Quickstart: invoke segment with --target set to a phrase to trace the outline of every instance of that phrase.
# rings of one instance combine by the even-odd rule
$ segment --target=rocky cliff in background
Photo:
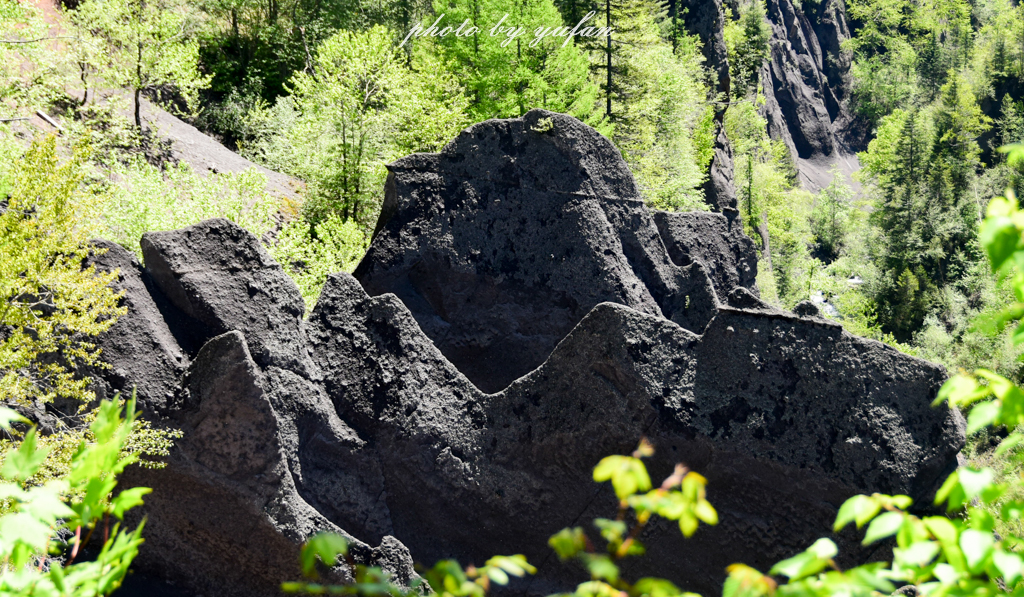
[[[813,192],[831,183],[830,167],[835,163],[846,176],[860,168],[855,153],[863,148],[863,126],[849,110],[851,87],[850,71],[851,56],[841,45],[851,37],[844,0],[825,0],[798,2],[794,0],[766,0],[766,15],[771,27],[770,56],[759,74],[766,102],[760,111],[767,121],[769,135],[784,142],[793,158],[802,184]],[[728,57],[722,32],[725,21],[725,8],[721,0],[677,0],[685,11],[684,20],[689,31],[699,36],[703,44],[706,63],[718,81],[717,90],[728,95],[730,88]],[[720,133],[705,190],[706,200],[718,211],[736,206],[732,175],[734,166],[727,139]],[[735,16],[738,6],[731,5]],[[719,124],[723,110],[718,113]]]
[[[652,523],[643,536],[649,555],[628,565],[629,575],[665,575],[687,590],[717,594],[726,566],[739,560],[763,569],[827,534],[839,504],[857,492],[905,493],[925,500],[954,466],[965,435],[959,414],[929,406],[946,375],[942,368],[854,335],[804,309],[802,315],[776,310],[757,299],[755,254],[737,222],[717,213],[665,214],[647,210],[622,159],[599,134],[570,117],[534,110],[520,119],[488,121],[469,128],[437,154],[411,156],[392,164],[387,203],[371,248],[355,275],[331,275],[313,312],[303,320],[300,292],[253,237],[225,219],[143,237],[145,268],[116,245],[95,260],[100,267],[118,268],[129,312],[99,340],[113,366],[96,379],[101,394],[135,387],[150,419],[185,430],[162,471],[133,470],[124,481],[154,487],[144,509],[147,539],[137,566],[197,594],[274,595],[280,581],[297,577],[298,544],[318,529],[350,535],[356,561],[380,565],[408,581],[412,559],[426,563],[452,557],[477,565],[494,553],[524,553],[540,570],[510,588],[519,595],[568,590],[585,577],[581,569],[559,563],[545,543],[550,533],[613,513],[617,503],[609,487],[593,483],[590,470],[604,455],[630,452],[643,435],[657,446],[648,468],[660,479],[679,461],[704,474],[721,522],[684,541],[675,525]],[[852,532],[836,537],[847,563],[868,557]]]

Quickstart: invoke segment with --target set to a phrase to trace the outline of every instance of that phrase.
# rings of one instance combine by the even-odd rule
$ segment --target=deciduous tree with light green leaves
[[[51,137],[35,141],[5,176],[11,178],[6,202],[0,205],[0,404],[16,408],[29,407],[40,408],[57,397],[79,406],[44,435],[32,436],[46,457],[34,470],[33,484],[68,478],[79,443],[93,440],[88,425],[99,415],[95,412],[83,412],[95,399],[87,374],[103,367],[102,354],[92,339],[110,328],[126,309],[119,304],[120,296],[109,287],[119,272],[100,273],[93,266],[83,267],[83,260],[97,251],[89,242],[99,229],[97,216],[102,200],[86,182],[88,150],[79,146],[66,160],[59,157],[56,139]],[[133,458],[165,456],[177,431],[153,429],[146,421],[135,423],[128,446]],[[0,440],[0,460],[18,451],[24,440],[17,434],[5,434]],[[154,462],[144,460],[147,465],[160,466]]]
[[[262,131],[256,141],[247,148],[249,154],[268,164],[298,176],[308,182],[305,215],[313,227],[332,215],[366,224],[373,221],[383,197],[383,184],[386,174],[385,164],[412,152],[436,150],[466,125],[466,100],[456,79],[429,55],[414,55],[413,67],[408,66],[405,54],[395,45],[393,32],[380,25],[361,32],[340,31],[318,47],[310,72],[297,72],[289,84],[293,96],[274,107],[262,106],[253,117]]]
[[[470,35],[436,37],[435,50],[449,64],[465,87],[470,101],[467,111],[473,121],[521,116],[531,109],[540,108],[570,114],[593,126],[600,126],[602,116],[596,106],[598,88],[590,79],[587,58],[574,41],[567,42],[565,37],[548,37],[538,43],[534,43],[536,28],[561,26],[563,19],[551,0],[435,0],[434,6],[435,17],[425,17],[421,27],[428,28],[435,19],[443,15],[438,28],[450,26],[454,29],[468,21],[467,28],[477,26],[480,30]],[[519,32],[510,38],[510,30]],[[584,25],[594,25],[593,19]]]
[[[70,47],[80,68],[82,81],[88,89],[88,79],[93,76],[110,89],[129,89],[133,96],[134,118],[137,128],[142,126],[140,107],[141,96],[144,91],[170,87],[185,103],[189,110],[197,109],[198,93],[210,83],[199,70],[199,47],[196,35],[199,25],[199,16],[192,4],[179,0],[84,0],[67,12],[68,22],[78,39]]]
[[[0,211],[0,325],[4,330],[0,340],[0,399],[22,403],[45,402],[59,396],[88,402],[93,397],[88,388],[88,380],[76,374],[76,366],[96,366],[99,362],[99,352],[89,340],[109,328],[125,310],[118,303],[118,296],[107,285],[116,278],[117,273],[101,274],[90,267],[83,270],[82,263],[91,251],[88,241],[95,231],[97,198],[83,186],[87,149],[78,148],[70,159],[62,162],[58,157],[55,137],[35,141],[10,177],[10,195]],[[63,360],[43,359],[47,354],[61,353]]]

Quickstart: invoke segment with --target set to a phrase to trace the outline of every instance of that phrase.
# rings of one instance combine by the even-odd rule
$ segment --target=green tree
[[[878,308],[878,319],[886,332],[894,334],[899,341],[906,342],[923,323],[928,305],[929,278],[924,270],[926,204],[924,190],[934,137],[927,115],[917,110],[897,110],[881,121],[875,140],[869,144],[868,151],[861,154],[864,170],[874,194],[874,208],[871,221],[878,229],[881,237],[872,254],[879,271],[877,286],[871,290]]]
[[[845,240],[848,214],[852,206],[853,193],[837,164],[834,164],[830,171],[833,179],[829,186],[821,190],[817,195],[815,205],[811,215],[811,230],[815,237],[819,258],[827,264],[835,260],[844,246]]]
[[[82,81],[91,73],[108,87],[129,89],[133,97],[135,125],[141,128],[140,99],[143,91],[160,89],[169,85],[191,111],[198,107],[198,93],[209,84],[209,78],[201,74],[199,68],[199,47],[197,37],[198,17],[190,4],[179,0],[84,0],[67,12],[69,25],[81,40],[76,61],[81,65]]]
[[[479,29],[469,35],[451,34],[435,38],[435,50],[451,67],[470,98],[468,112],[472,120],[521,116],[533,108],[543,108],[572,115],[591,124],[599,124],[600,116],[594,107],[598,89],[590,80],[587,58],[574,41],[566,42],[566,37],[550,36],[536,42],[538,29],[560,27],[561,15],[550,0],[435,0],[433,17],[426,17],[421,25],[424,30],[443,15],[436,27],[455,30],[465,23],[464,33],[472,27]]]
[[[93,398],[86,379],[76,374],[77,366],[99,366],[99,350],[88,340],[109,328],[125,309],[118,305],[118,297],[108,286],[117,273],[101,274],[90,268],[82,270],[82,262],[92,251],[88,242],[95,230],[97,198],[83,186],[87,155],[84,149],[76,149],[72,158],[62,163],[58,158],[55,138],[49,137],[32,144],[12,174],[10,194],[0,215],[0,324],[5,330],[0,345],[0,399],[14,403],[45,402],[59,396],[87,402]],[[57,360],[43,358],[59,352],[65,359]]]
[[[977,171],[980,167],[977,137],[989,127],[972,93],[963,83],[959,74],[951,71],[936,104],[927,110],[897,110],[882,120],[875,138],[861,159],[877,205],[871,219],[883,236],[874,253],[880,276],[874,291],[880,324],[900,341],[908,341],[922,326],[940,288],[964,280],[980,257],[973,239],[981,208],[972,189]]]
[[[613,117],[612,141],[618,146],[634,174],[648,204],[658,209],[675,210],[693,210],[706,209],[701,189],[713,154],[715,130],[714,109],[706,101],[709,91],[704,81],[703,59],[696,38],[682,37],[674,52],[670,43],[660,37],[654,21],[648,16],[644,36],[638,23],[632,43],[624,43],[620,53],[625,69],[619,80],[623,98]]]
[[[602,101],[607,127],[597,127],[618,146],[634,174],[648,204],[659,209],[676,210],[706,209],[701,189],[713,152],[715,130],[714,109],[707,101],[710,92],[699,39],[665,27],[671,23],[662,5],[649,0],[610,0],[597,18],[599,26],[611,25],[614,30],[610,37],[588,41],[595,76],[603,80]]]
[[[976,139],[990,127],[990,119],[983,114],[971,90],[963,83],[959,74],[951,71],[946,84],[942,86],[940,102],[935,115],[935,138],[929,168],[928,190],[931,197],[924,235],[929,262],[925,265],[934,282],[941,284],[957,279],[966,273],[968,263],[978,261],[979,257],[974,244],[975,230],[982,217],[984,207],[971,191],[971,185],[980,166],[980,148]]]
[[[5,105],[0,112],[0,119],[5,120],[24,116],[22,109],[44,107],[62,95],[65,82],[65,65],[62,54],[52,50],[52,43],[66,43],[67,36],[57,35],[45,21],[39,7],[32,3],[18,2],[2,2],[0,6],[0,95]]]
[[[757,91],[761,69],[764,63],[770,56],[770,42],[771,31],[766,19],[763,0],[753,0],[748,4],[741,6],[741,15],[738,24],[726,27],[728,54],[731,79],[731,89],[734,96],[741,99],[749,96]]]
[[[382,196],[386,163],[413,152],[436,150],[466,125],[466,98],[454,77],[432,57],[421,52],[414,56],[413,68],[407,67],[405,54],[393,43],[394,34],[381,25],[360,33],[340,31],[317,48],[314,71],[297,73],[288,85],[293,95],[281,99],[274,108],[262,107],[253,117],[262,121],[260,138],[247,149],[250,155],[271,166],[299,176],[309,184],[304,211],[312,227],[334,214],[344,220],[353,219],[365,225],[375,218]]]

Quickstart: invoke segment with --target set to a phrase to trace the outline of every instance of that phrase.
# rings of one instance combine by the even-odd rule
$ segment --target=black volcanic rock
[[[860,148],[863,126],[849,109],[851,52],[842,48],[842,43],[850,38],[843,1],[835,0],[801,4],[792,0],[767,0],[767,17],[771,24],[770,57],[760,75],[766,100],[762,109],[772,138],[782,140],[788,148],[804,184],[811,192],[827,186],[832,178],[828,173],[830,164],[838,164],[847,175],[851,172],[850,162],[855,162],[854,152]]]
[[[299,330],[305,306],[297,286],[268,254],[258,239],[226,219],[221,218],[206,221],[177,231],[152,232],[144,234],[140,242],[147,269],[159,288],[177,308],[207,328],[196,331],[206,339],[233,330],[244,331],[256,361],[262,366],[273,365],[304,372],[308,364]]]
[[[520,119],[492,120],[467,128],[438,154],[411,156],[389,165],[388,196],[376,237],[354,275],[371,295],[394,293],[409,307],[420,326],[446,356],[482,390],[494,393],[540,364],[559,341],[596,303],[613,301],[672,320],[699,333],[714,314],[715,297],[705,273],[697,266],[678,267],[668,258],[654,222],[624,161],[612,144],[593,129],[568,116],[534,109]]]
[[[756,295],[757,255],[753,241],[743,231],[741,221],[737,218],[728,218],[723,214],[708,212],[694,212],[686,213],[653,211],[654,218],[669,255],[674,263],[684,266],[696,261],[701,263],[705,271],[709,273],[719,301],[724,304],[735,287],[744,287]]]
[[[837,151],[837,142],[831,121],[838,118],[841,106],[824,73],[823,55],[817,37],[807,16],[789,0],[770,0],[767,4],[768,17],[772,28],[770,59],[766,66],[767,74],[762,74],[767,102],[764,107],[772,137],[784,139],[794,158],[806,158],[831,155]]]
[[[310,322],[310,336],[330,394],[341,414],[376,444],[389,491],[388,502],[395,533],[425,562],[450,556],[477,563],[496,549],[527,554],[534,563],[547,560],[546,538],[566,526],[614,512],[616,502],[608,490],[595,487],[589,473],[603,455],[628,452],[643,434],[660,449],[649,465],[655,475],[667,475],[675,462],[684,462],[709,477],[709,496],[722,513],[722,523],[685,542],[673,525],[656,526],[645,537],[649,555],[634,568],[638,575],[685,568],[677,579],[688,590],[715,591],[727,565],[740,560],[762,568],[794,553],[827,532],[841,502],[857,492],[879,491],[927,497],[956,465],[956,454],[963,441],[962,418],[929,405],[945,376],[941,368],[845,333],[838,324],[815,318],[802,318],[766,307],[744,310],[722,308],[702,337],[663,319],[612,303],[599,304],[562,341],[543,365],[496,395],[481,394],[442,358],[393,296],[369,297],[345,274],[330,279]],[[574,572],[547,561],[530,592],[563,590]],[[838,538],[848,559],[864,555],[854,537]],[[360,356],[377,365],[360,378],[353,361]]]
[[[281,581],[297,578],[298,545],[314,531],[347,532],[357,562],[384,565],[404,582],[413,578],[410,557],[429,565],[443,557],[478,564],[496,553],[524,553],[539,569],[537,576],[514,584],[509,591],[533,595],[570,590],[585,574],[554,559],[545,541],[551,533],[613,514],[618,503],[608,486],[593,483],[592,468],[605,455],[630,452],[643,435],[658,449],[647,465],[657,480],[681,462],[706,476],[721,522],[684,541],[676,525],[656,520],[643,533],[649,555],[628,565],[628,575],[665,575],[686,590],[717,592],[729,564],[739,561],[764,569],[828,534],[838,507],[854,493],[905,493],[925,503],[951,469],[965,437],[959,413],[929,406],[946,375],[942,368],[853,335],[802,307],[803,317],[777,309],[756,298],[750,249],[736,223],[719,214],[652,214],[635,196],[635,185],[620,159],[596,133],[568,117],[535,111],[522,118],[472,126],[438,155],[415,155],[394,164],[378,233],[356,276],[333,274],[306,322],[296,315],[298,291],[250,234],[223,219],[146,237],[147,264],[157,285],[146,290],[174,299],[164,316],[185,318],[190,338],[210,338],[193,357],[160,421],[185,430],[162,471],[133,470],[124,481],[155,488],[140,513],[150,520],[139,566],[200,594],[271,596]],[[869,557],[852,532],[838,535],[844,566]],[[144,375],[123,362],[150,354],[111,351],[114,369]],[[134,308],[119,324],[144,326],[153,312]],[[482,378],[499,390],[489,394],[474,384]],[[349,574],[344,565],[333,572],[335,581]]]
[[[375,551],[337,526],[301,497],[295,479],[297,472],[289,457],[297,454],[302,438],[295,432],[308,408],[275,408],[276,399],[265,390],[275,385],[251,358],[244,336],[236,331],[213,338],[202,348],[188,372],[185,388],[191,396],[189,408],[176,412],[173,421],[185,434],[177,443],[164,470],[133,469],[124,474],[123,485],[153,487],[144,507],[133,512],[134,518],[146,517],[146,547],[135,562],[149,572],[199,591],[231,596],[276,595],[282,581],[301,578],[298,556],[301,543],[316,531],[332,531],[349,537],[356,560],[373,565]],[[358,442],[334,416],[332,451],[337,453],[348,444]],[[335,506],[349,505],[345,521],[369,514],[347,499],[355,487],[337,493]],[[328,579],[338,583],[350,578],[343,569]],[[300,394],[287,396],[289,403],[310,399]],[[347,463],[345,457],[336,459],[333,465],[342,469]],[[411,570],[395,570],[408,579]],[[384,549],[394,559],[392,544]]]
[[[120,303],[129,311],[96,341],[105,362],[116,363],[115,367],[95,372],[93,388],[99,398],[111,398],[115,391],[130,395],[134,386],[140,406],[150,412],[165,412],[180,383],[180,378],[190,363],[188,353],[181,347],[172,327],[180,328],[182,322],[171,313],[166,299],[156,290],[134,255],[119,245],[105,240],[97,240],[92,243],[99,250],[86,261],[104,273],[118,270],[118,280],[111,285],[115,291],[124,293]]]
[[[734,163],[731,145],[725,131],[724,127],[720,127],[714,146],[714,153],[709,168],[708,177],[703,187],[706,203],[715,210],[721,212],[735,211],[737,204],[737,196],[734,184]]]

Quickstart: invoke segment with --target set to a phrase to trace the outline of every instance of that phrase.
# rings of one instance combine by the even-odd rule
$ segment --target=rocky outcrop
[[[180,311],[206,328],[203,332],[206,338],[233,330],[245,330],[255,360],[262,366],[276,366],[306,373],[306,360],[299,332],[300,322],[306,306],[294,283],[254,237],[227,220],[217,219],[176,232],[154,232],[143,235],[140,244],[148,271],[162,291]],[[243,278],[232,274],[242,271],[248,272]]]
[[[816,3],[807,2],[799,6],[792,0],[767,0],[767,17],[771,24],[770,57],[760,76],[766,100],[762,111],[768,123],[768,131],[772,138],[783,140],[788,148],[805,187],[814,192],[828,185],[831,180],[828,169],[836,163],[846,175],[858,168],[854,152],[858,143],[855,119],[849,110],[851,54],[840,46],[850,38],[843,0],[826,0]]]
[[[308,320],[294,314],[297,290],[251,236],[229,222],[217,220],[145,237],[147,271],[125,269],[129,299],[142,304],[143,292],[172,297],[169,308],[201,342],[161,419],[186,431],[162,471],[133,471],[127,481],[154,487],[142,512],[149,520],[140,566],[204,594],[273,595],[277,582],[297,576],[297,545],[317,529],[349,533],[357,561],[384,565],[408,582],[410,557],[426,563],[452,557],[477,565],[495,553],[524,553],[539,567],[537,576],[512,586],[520,594],[543,594],[570,589],[585,574],[552,558],[545,539],[558,530],[614,513],[617,502],[609,487],[593,483],[591,469],[604,455],[629,452],[644,435],[658,448],[648,467],[657,479],[681,461],[706,476],[721,522],[684,541],[675,525],[652,523],[643,537],[649,555],[630,564],[629,575],[665,574],[686,590],[717,592],[728,565],[739,560],[763,569],[827,534],[838,507],[852,494],[878,491],[927,498],[953,466],[965,436],[959,414],[929,406],[945,376],[942,368],[856,336],[806,310],[803,316],[777,310],[757,299],[742,234],[721,214],[653,214],[636,199],[632,177],[596,132],[567,117],[535,111],[520,119],[490,121],[469,128],[438,155],[411,156],[392,165],[388,201],[375,239],[356,276],[332,274]],[[126,329],[146,325],[147,311],[135,309],[99,342],[114,346]],[[853,534],[836,537],[847,563],[867,557]],[[520,372],[475,364],[474,354]],[[113,371],[134,371],[115,361]]]
[[[743,287],[757,295],[756,279],[757,273],[757,253],[753,242],[744,232],[739,218],[729,218],[722,214],[710,212],[697,212],[685,213],[656,211],[652,214],[672,262],[683,267],[697,261],[709,275],[720,302],[728,302],[729,295],[736,287]]]
[[[703,187],[706,202],[715,210],[720,212],[735,209],[737,204],[736,192],[733,182],[734,165],[731,147],[723,126],[723,121],[727,100],[730,96],[731,82],[727,49],[724,37],[725,15],[722,0],[675,0],[673,9],[681,12],[684,24],[691,35],[697,35],[701,42],[706,64],[717,83],[713,91],[723,100],[716,105],[715,119],[718,131],[715,141],[713,156],[708,169],[708,177]]]
[[[372,246],[354,274],[371,295],[394,293],[409,307],[420,326],[444,355],[484,392],[496,392],[542,363],[557,343],[598,303],[611,301],[669,319],[699,333],[713,315],[717,299],[700,265],[677,266],[667,256],[656,226],[622,157],[610,142],[580,121],[564,115],[534,109],[520,119],[487,122],[467,128],[438,154],[416,154],[390,165],[388,200]]]
[[[720,129],[715,141],[713,157],[709,167],[708,178],[703,187],[705,195],[705,200],[715,211],[729,213],[733,215],[738,214],[737,207],[737,196],[734,182],[734,163],[731,145],[725,131],[719,122]]]
[[[97,249],[86,263],[104,272],[118,271],[118,278],[112,285],[114,290],[123,294],[119,306],[127,308],[127,314],[119,319],[103,337],[102,348],[104,360],[118,365],[96,377],[92,388],[99,398],[111,398],[116,391],[128,396],[134,388],[139,402],[146,411],[165,413],[172,404],[181,376],[190,364],[189,351],[197,348],[195,340],[188,335],[188,324],[176,311],[156,287],[150,275],[142,267],[134,255],[119,245],[105,240],[97,240],[92,242]]]
[[[277,595],[282,579],[301,579],[298,556],[301,543],[316,531],[333,531],[349,538],[354,557],[369,565],[381,559],[394,561],[394,541],[375,551],[326,517],[340,507],[348,506],[343,521],[350,530],[366,525],[352,516],[367,514],[365,509],[347,499],[358,488],[335,482],[334,509],[316,509],[301,496],[297,484],[303,476],[323,470],[303,471],[296,466],[299,444],[310,441],[301,431],[322,433],[327,436],[312,443],[313,452],[325,441],[334,460],[335,477],[349,477],[359,464],[343,453],[359,446],[359,441],[330,410],[322,411],[322,423],[311,428],[302,421],[317,410],[310,407],[311,398],[298,392],[274,396],[273,391],[282,389],[279,381],[261,371],[250,355],[245,336],[236,330],[209,340],[200,351],[183,384],[191,399],[172,419],[185,435],[178,442],[165,470],[130,470],[123,479],[124,484],[155,487],[156,491],[148,497],[145,511],[135,514],[146,518],[147,546],[136,562],[151,573],[173,579],[195,591],[215,590],[218,595]],[[412,561],[404,551],[404,565],[392,570],[408,580]],[[352,579],[342,569],[327,578],[337,583]]]
[[[766,15],[771,27],[770,55],[759,76],[766,102],[760,111],[766,119],[770,137],[783,140],[789,150],[804,186],[813,192],[831,183],[830,167],[836,163],[846,176],[860,167],[854,154],[864,146],[864,127],[849,110],[851,53],[841,47],[851,36],[843,0],[825,0],[799,3],[793,0],[767,0]],[[687,30],[701,39],[706,63],[717,79],[716,91],[728,95],[731,85],[727,52],[723,36],[725,10],[721,0],[705,2],[679,0]],[[733,159],[724,132],[720,130],[704,190],[706,200],[717,212],[736,207],[736,191],[732,184]],[[739,15],[738,6],[732,5],[733,15]],[[724,107],[717,113],[719,125]]]

